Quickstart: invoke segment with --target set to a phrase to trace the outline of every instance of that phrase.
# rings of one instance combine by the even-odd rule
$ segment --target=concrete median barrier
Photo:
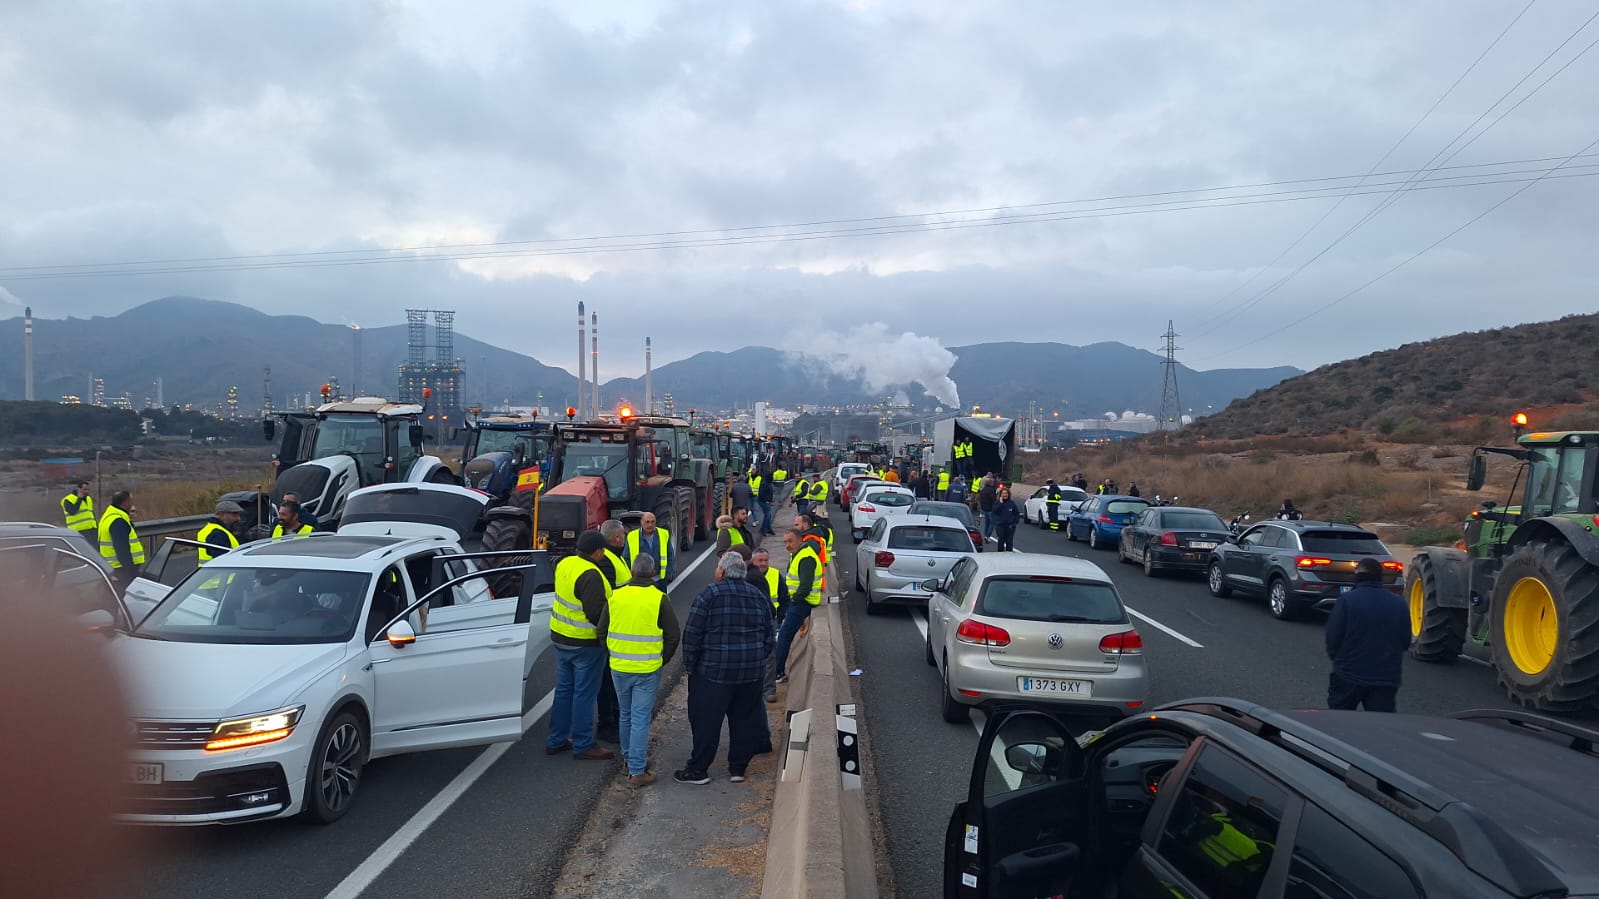
[[[874,899],[878,895],[873,846],[860,769],[854,698],[845,647],[842,604],[824,603],[812,614],[807,638],[797,641],[788,666],[787,711],[783,765],[773,802],[762,894],[767,899],[783,897],[847,897],[851,899]],[[835,568],[829,582],[839,584]]]

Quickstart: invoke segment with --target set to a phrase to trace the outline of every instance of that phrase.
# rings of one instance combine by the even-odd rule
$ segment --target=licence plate
[[[129,765],[128,782],[135,784],[162,784],[164,779],[164,765],[157,763],[137,763]]]
[[[1339,593],[1340,595],[1344,594],[1348,592],[1352,589],[1352,586],[1346,585],[1339,587]]]
[[[1029,677],[1018,677],[1018,685],[1021,692],[1087,697],[1091,697],[1092,681]]]
[[[1194,549],[1205,549],[1203,550],[1214,549],[1218,544],[1214,542],[1196,541],[1189,544],[1190,547]]]

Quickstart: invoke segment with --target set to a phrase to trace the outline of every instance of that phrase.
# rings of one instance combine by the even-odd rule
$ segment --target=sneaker
[[[788,675],[779,672],[775,677],[774,683],[777,685],[785,684],[788,680]]]
[[[601,747],[597,745],[593,745],[581,754],[574,754],[573,758],[576,760],[611,760],[616,758],[615,752]]]
[[[746,779],[746,775],[744,772],[732,773],[730,771],[730,782],[735,783],[743,783]]]
[[[710,783],[710,778],[708,772],[703,770],[696,770],[684,768],[674,772],[673,779],[680,784],[704,785]]]
[[[773,704],[777,702],[777,697],[775,692],[764,694],[764,701],[769,704]]]
[[[647,771],[638,775],[631,775],[627,776],[626,781],[629,786],[636,788],[653,784],[658,777],[652,772]]]

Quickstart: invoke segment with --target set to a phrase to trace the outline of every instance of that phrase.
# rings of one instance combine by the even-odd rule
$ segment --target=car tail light
[[[1175,533],[1171,532],[1165,532],[1161,534],[1159,544],[1165,546],[1175,546],[1178,542]]]
[[[1141,636],[1137,630],[1130,630],[1125,632],[1109,634],[1102,638],[1099,644],[1100,651],[1109,654],[1133,654],[1142,652],[1143,644]]]
[[[1386,560],[1382,562],[1382,566],[1385,570],[1403,572],[1404,568],[1404,564],[1401,562],[1393,560]]]
[[[1105,524],[1112,524],[1115,522],[1109,514],[1100,514],[1097,518],[1097,522]]]
[[[976,531],[968,531],[969,535],[973,542],[974,546],[982,545],[984,543],[984,539],[980,533]]]
[[[1008,646],[1011,641],[1009,633],[1004,629],[975,620],[969,619],[962,622],[957,631],[957,640],[968,644],[1001,647]]]
[[[856,508],[862,512],[874,512],[876,511],[875,507],[869,504],[863,503]]]
[[[1297,567],[1304,569],[1327,566],[1332,564],[1332,560],[1324,558],[1302,557],[1298,557],[1296,560]]]
[[[884,568],[892,566],[895,560],[895,556],[891,552],[885,551],[878,551],[874,556],[874,563],[875,567]]]

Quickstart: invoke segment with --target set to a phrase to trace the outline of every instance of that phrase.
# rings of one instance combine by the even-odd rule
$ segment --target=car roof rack
[[[1567,738],[1566,745],[1573,750],[1599,758],[1599,731],[1569,722],[1522,711],[1494,709],[1472,709],[1455,713],[1449,717],[1465,721],[1502,723],[1519,731],[1546,738],[1556,735]],[[1563,741],[1551,740],[1558,743]]]
[[[1185,711],[1223,719],[1342,779],[1346,786],[1442,843],[1467,868],[1516,896],[1566,895],[1567,886],[1534,851],[1508,832],[1494,817],[1420,779],[1302,721],[1252,702],[1228,697],[1202,697],[1161,706],[1154,711]],[[1538,727],[1570,737],[1576,747],[1596,736],[1593,732],[1538,716],[1498,710],[1475,710],[1452,716],[1467,721],[1501,721],[1520,727]]]

